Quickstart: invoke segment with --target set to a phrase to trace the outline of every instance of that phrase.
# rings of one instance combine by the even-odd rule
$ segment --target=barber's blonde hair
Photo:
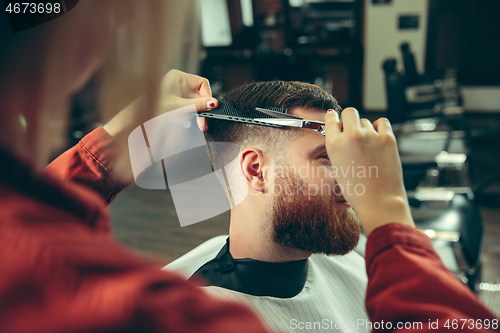
[[[19,77],[27,78],[38,95],[36,100],[45,102],[49,98],[58,94],[56,87],[60,87],[62,82],[68,82],[68,75],[72,74],[74,60],[63,56],[69,48],[80,49],[83,43],[88,43],[93,49],[97,42],[85,37],[85,29],[98,26],[102,27],[102,41],[106,56],[102,65],[94,75],[98,86],[100,121],[104,123],[140,95],[145,95],[142,114],[145,121],[151,118],[154,113],[160,92],[160,80],[171,68],[186,69],[186,59],[195,65],[199,59],[197,37],[198,29],[194,0],[83,0],[67,13],[47,23],[16,33],[12,32],[5,15],[0,20],[0,89],[11,87]],[[59,109],[44,110],[42,115],[34,114],[24,134],[19,130],[12,130],[13,140],[24,140],[27,146],[33,146],[33,153],[37,154],[43,148],[45,140],[53,134],[48,124],[54,124],[69,113],[67,104]],[[0,125],[4,131],[8,129],[7,123],[15,123],[15,110],[0,110]],[[191,65],[191,71],[196,69]]]
[[[145,120],[149,120],[158,100],[161,79],[169,70],[174,68],[196,73],[199,60],[198,22],[195,9],[195,2],[191,0],[158,1],[126,0],[133,9],[133,17],[118,26],[116,39],[100,77],[102,84],[102,92],[101,103],[106,120],[127,105],[136,97],[141,94],[147,94],[146,102],[144,106]],[[115,7],[120,5],[122,1],[118,1]]]

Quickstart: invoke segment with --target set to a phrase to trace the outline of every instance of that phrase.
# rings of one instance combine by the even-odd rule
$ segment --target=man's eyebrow
[[[321,152],[326,151],[326,147],[323,143],[323,145],[321,145],[313,149],[310,153],[310,155],[315,155]]]

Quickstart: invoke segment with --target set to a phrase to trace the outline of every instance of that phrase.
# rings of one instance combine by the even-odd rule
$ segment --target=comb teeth
[[[263,113],[256,110],[250,110],[247,112],[243,112],[239,109],[227,102],[221,101],[216,109],[204,112],[199,112],[197,116],[214,118],[218,119],[231,121],[263,126],[274,127],[280,128],[283,126],[274,124],[260,122],[253,119],[256,118],[275,118],[271,116]],[[278,112],[287,113],[285,109],[278,108],[274,107],[266,107],[267,109]]]
[[[284,109],[276,107],[263,107],[261,108],[267,109],[273,111],[279,112],[281,113],[288,114],[288,110],[286,109]]]

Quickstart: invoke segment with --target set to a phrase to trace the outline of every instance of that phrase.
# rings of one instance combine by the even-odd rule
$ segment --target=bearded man
[[[357,327],[356,323],[367,321],[364,302],[367,279],[364,259],[354,251],[360,236],[360,230],[356,214],[344,199],[336,183],[325,145],[325,137],[319,132],[301,128],[274,128],[210,118],[206,118],[198,124],[204,132],[207,143],[229,142],[238,146],[237,158],[226,178],[226,183],[241,184],[247,194],[243,201],[232,206],[229,235],[211,239],[165,267],[180,272],[191,279],[203,280],[209,291],[220,297],[250,302],[271,329],[279,331],[294,331],[299,330],[361,332],[367,330],[365,325]],[[341,111],[338,103],[331,95],[315,85],[297,82],[272,81],[247,84],[221,96],[219,100],[230,104],[241,112],[251,112],[257,107],[286,109],[289,114],[315,121],[324,121],[327,110]],[[219,169],[235,160],[235,153],[224,149],[211,149],[210,153],[214,169]],[[232,186],[227,186],[227,194],[233,198],[238,191]]]

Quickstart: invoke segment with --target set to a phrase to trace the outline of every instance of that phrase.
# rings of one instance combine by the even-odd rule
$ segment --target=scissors
[[[268,109],[257,107],[256,110],[276,118],[254,118],[255,121],[258,121],[273,124],[284,126],[312,129],[320,133],[325,137],[325,129],[324,127],[325,123],[323,122],[311,120],[306,119],[295,116],[281,112],[273,111]]]

